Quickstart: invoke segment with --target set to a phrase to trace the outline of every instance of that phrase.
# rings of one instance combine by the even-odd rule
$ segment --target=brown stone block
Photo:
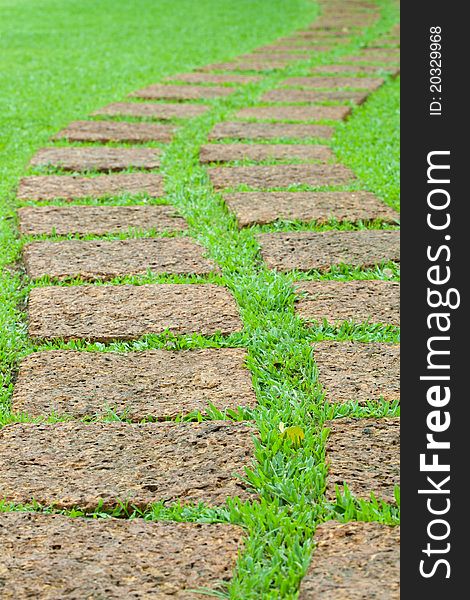
[[[253,107],[242,109],[235,114],[236,118],[252,118],[270,120],[307,121],[330,120],[344,120],[351,112],[350,106],[325,106],[315,105],[313,106],[265,106]],[[331,133],[327,136],[322,135],[318,137],[331,137],[333,131],[331,127],[329,129]],[[302,138],[307,136],[300,133],[296,137]],[[215,126],[216,128],[227,124],[223,123]],[[302,125],[299,130],[309,126]]]
[[[209,140],[214,141],[222,140],[232,138],[258,140],[266,140],[278,138],[295,138],[300,140],[304,139],[319,138],[331,138],[333,134],[333,128],[329,126],[304,124],[274,123],[254,123],[232,122],[217,123],[209,135]],[[245,109],[237,113],[237,117],[249,117],[253,115],[257,119],[255,109]],[[266,113],[260,112],[260,118],[263,118],[262,114],[276,114],[271,112]],[[320,108],[331,108],[329,107],[317,107]]]
[[[156,84],[130,94],[129,96],[147,99],[176,100],[182,101],[187,100],[209,99],[228,96],[234,93],[235,90],[233,88],[217,86],[178,85]]]
[[[117,122],[102,120],[104,121],[80,121],[72,123],[53,137],[54,140],[63,139],[70,141],[83,141],[106,142],[112,141],[119,142],[135,142],[139,143],[153,141],[169,142],[171,139],[176,128],[169,125],[146,123],[115,121]]]
[[[368,98],[368,93],[348,91],[330,91],[326,92],[310,90],[286,89],[277,89],[266,92],[261,98],[262,102],[279,102],[292,103],[299,102],[310,103],[328,101],[336,101],[353,102],[357,104],[361,104]]]
[[[242,85],[257,82],[261,80],[261,76],[249,75],[244,75],[229,73],[218,74],[195,72],[178,74],[167,77],[166,80],[198,84],[237,84]]]
[[[103,146],[105,147],[76,147],[46,148],[39,150],[30,162],[31,167],[45,167],[50,166],[64,170],[77,172],[90,170],[99,171],[118,171],[130,168],[155,169],[159,167],[161,151],[157,148],[117,148]]]
[[[93,115],[120,116],[147,117],[165,120],[176,118],[191,118],[199,116],[207,111],[209,107],[199,104],[183,104],[179,103],[171,104],[156,103],[136,102],[116,102],[108,105],[94,112]]]
[[[208,144],[201,147],[200,154],[200,160],[202,163],[225,162],[244,160],[261,161],[270,159],[287,160],[291,159],[308,161],[317,160],[324,162],[335,158],[330,148],[326,146],[316,145],[286,144],[243,144]]]
[[[291,77],[282,81],[280,85],[293,86],[299,86],[311,88],[321,88],[325,89],[344,88],[364,89],[370,91],[374,91],[384,83],[383,78],[357,77]]]

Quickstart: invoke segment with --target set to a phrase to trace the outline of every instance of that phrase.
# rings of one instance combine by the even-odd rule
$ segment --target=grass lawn
[[[353,402],[343,405],[325,405],[310,344],[321,339],[398,342],[398,328],[382,325],[306,326],[295,314],[293,282],[297,279],[399,279],[398,265],[389,262],[370,269],[336,268],[324,276],[318,272],[281,274],[267,269],[260,259],[256,234],[260,231],[320,229],[315,223],[281,223],[239,230],[220,195],[212,190],[205,167],[198,162],[198,153],[214,124],[229,119],[236,109],[256,104],[263,93],[288,75],[304,76],[317,60],[332,62],[338,54],[358,49],[362,43],[389,30],[398,19],[394,2],[381,0],[382,20],[345,49],[335,50],[302,66],[294,66],[269,74],[263,81],[245,86],[230,97],[212,101],[210,112],[186,122],[164,152],[161,171],[165,178],[166,200],[177,207],[189,223],[189,234],[200,242],[221,268],[222,275],[199,278],[162,276],[122,277],[114,283],[217,281],[229,287],[237,300],[245,330],[227,337],[165,334],[145,337],[135,342],[96,343],[72,342],[31,343],[26,334],[25,303],[30,287],[59,283],[45,280],[31,283],[17,267],[22,243],[16,237],[14,213],[16,203],[12,189],[31,154],[61,127],[109,102],[122,100],[126,93],[171,73],[186,71],[198,65],[225,60],[288,33],[314,20],[316,4],[305,0],[263,2],[215,0],[195,3],[139,0],[34,3],[30,0],[12,2],[0,1],[3,16],[0,25],[1,67],[0,128],[3,136],[0,157],[2,217],[0,245],[4,269],[0,283],[0,359],[4,377],[0,408],[0,423],[28,419],[23,415],[12,415],[9,408],[13,377],[20,357],[36,350],[67,348],[95,352],[235,346],[246,347],[259,405],[255,410],[227,414],[191,415],[184,418],[248,418],[255,421],[260,438],[256,451],[256,464],[246,477],[261,499],[243,504],[233,501],[218,509],[202,506],[152,506],[143,514],[144,518],[238,523],[248,531],[246,545],[227,593],[220,596],[238,599],[295,599],[300,581],[310,561],[315,524],[327,520],[372,520],[392,524],[399,522],[399,507],[379,501],[358,501],[346,493],[334,503],[325,503],[325,420],[340,416],[398,416],[398,403],[373,402],[362,407]],[[360,179],[350,189],[369,189],[395,207],[398,199],[397,108],[398,81],[389,80],[363,107],[358,107],[349,121],[339,127],[332,144],[341,160],[353,168]],[[306,437],[298,445],[280,437],[280,424],[301,427]],[[331,223],[321,229],[383,228],[382,222],[367,224]],[[132,507],[124,507],[115,513],[125,517],[134,513]],[[30,508],[0,504],[0,510],[22,510]],[[113,204],[137,201],[123,197],[110,199]],[[60,285],[78,285],[81,280],[69,280]]]

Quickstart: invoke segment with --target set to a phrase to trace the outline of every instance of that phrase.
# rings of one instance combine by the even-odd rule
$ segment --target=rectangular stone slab
[[[117,121],[116,122],[103,120],[104,121],[79,121],[71,124],[53,137],[52,140],[65,139],[69,141],[83,141],[106,142],[112,141],[121,142],[135,142],[139,143],[153,141],[157,141],[166,142],[170,141],[175,130],[174,126],[159,124],[131,122]]]
[[[242,109],[235,114],[236,118],[251,118],[269,120],[308,121],[331,120],[343,120],[352,112],[349,106],[319,106],[261,106]],[[297,137],[306,137],[300,135]]]
[[[309,568],[300,585],[299,600],[361,600],[381,597],[388,600],[400,600],[400,526],[393,527],[373,522],[361,522],[339,523],[330,521],[319,525],[316,529],[314,540],[316,545]]]
[[[359,231],[337,231],[311,232],[307,231],[263,234],[257,236],[261,246],[261,253],[268,267],[276,270],[285,271],[296,269],[306,271],[315,269],[326,273],[334,265],[346,264],[358,267],[369,267],[387,261],[400,261],[400,231],[368,230]]]
[[[252,53],[241,56],[245,60],[252,61],[250,60],[260,61],[283,60],[292,61],[305,60],[310,58],[310,56],[304,52],[293,49],[286,50],[272,50],[266,51],[260,50],[256,50]]]
[[[364,48],[357,53],[359,54],[342,56],[338,62],[351,63],[361,62],[382,63],[386,64],[390,63],[398,65],[400,60],[400,52],[397,50],[388,51],[376,49],[368,49]]]
[[[40,201],[58,199],[72,200],[82,198],[97,198],[127,194],[131,195],[144,194],[154,197],[160,197],[164,195],[163,179],[160,174],[140,173],[104,175],[94,177],[64,176],[33,176],[22,178],[18,189],[17,196],[20,200],[33,200]]]
[[[78,286],[33,288],[29,296],[29,336],[36,339],[83,339],[106,342],[116,339],[127,340],[137,339],[148,334],[158,334],[168,330],[178,334],[200,333],[205,336],[217,333],[228,334],[243,329],[235,300],[228,290],[223,287],[211,284],[153,284],[138,286],[130,285]]]
[[[240,144],[208,144],[201,147],[200,152],[200,162],[204,163],[227,162],[241,160],[261,161],[270,159],[287,160],[291,159],[308,161],[317,160],[324,162],[334,159],[333,151],[328,147],[319,145],[285,144]]]
[[[160,167],[160,160],[161,150],[157,148],[119,148],[103,146],[104,147],[76,147],[44,148],[38,151],[30,162],[30,166],[39,167],[49,166],[75,172],[86,171],[102,171],[106,172],[124,170],[129,168],[154,169]]]
[[[145,231],[154,230],[160,232],[183,230],[187,228],[186,221],[182,218],[174,207],[163,205],[138,205],[136,206],[59,206],[23,207],[18,210],[19,220],[19,230],[22,235],[33,235],[50,234],[54,232],[58,235],[79,234],[83,235],[88,234],[102,235],[103,234],[125,232],[131,229]]]
[[[176,103],[172,104],[137,102],[116,102],[108,105],[94,112],[93,115],[120,116],[146,117],[166,120],[176,118],[191,118],[199,116],[207,111],[208,107],[201,104],[186,104]]]
[[[167,81],[174,81],[198,84],[237,84],[241,85],[260,81],[263,77],[252,75],[243,75],[230,73],[216,74],[210,73],[193,72],[187,73],[173,75],[166,78]]]
[[[363,65],[348,65],[321,65],[313,68],[312,73],[337,74],[371,74],[387,73],[393,76],[399,75],[400,69],[389,65],[385,66]]]
[[[149,417],[160,420],[175,417],[197,411],[206,413],[210,403],[222,411],[239,407],[256,407],[256,398],[252,386],[250,373],[245,366],[246,350],[237,348],[176,351],[156,350],[120,354],[113,352],[100,353],[96,352],[55,351],[33,353],[22,360],[14,390],[12,405],[13,412],[36,417],[49,414],[68,415],[78,418],[88,416],[108,414],[110,410],[131,420],[138,421]]]
[[[28,276],[32,279],[37,279],[46,275],[60,280],[79,276],[85,280],[110,279],[117,276],[130,275],[143,275],[150,271],[154,273],[185,274],[205,274],[218,270],[213,262],[204,258],[204,249],[193,240],[181,237],[170,237],[166,238],[155,238],[87,241],[81,240],[70,240],[55,242],[41,241],[27,244],[23,250],[23,258]]]
[[[363,92],[343,91],[321,91],[309,90],[287,89],[275,89],[267,92],[261,97],[261,101],[266,102],[282,102],[291,103],[299,102],[308,103],[328,101],[336,101],[353,102],[357,104],[361,104],[367,99],[368,93]]]
[[[370,91],[376,90],[379,87],[384,83],[384,78],[356,77],[291,77],[281,81],[281,85],[290,86],[299,86],[311,88],[333,89],[336,88],[345,88],[364,89]]]
[[[380,323],[398,326],[400,322],[400,286],[399,282],[375,280],[339,281],[302,281],[295,284],[297,291],[302,293],[296,304],[296,313],[308,322],[322,322],[325,318],[331,325],[347,320],[351,320],[357,323],[363,322]]]
[[[329,185],[339,185],[351,182],[355,177],[351,170],[341,165],[333,164],[323,165],[284,165],[228,167],[216,167],[208,169],[211,181],[215,189],[235,188],[241,185],[246,185],[259,189],[266,189],[280,187],[288,187],[292,185],[308,185],[312,186]]]
[[[209,99],[228,96],[234,93],[234,88],[217,86],[178,85],[156,84],[129,94],[131,97],[135,97],[147,99],[176,100],[190,100]]]
[[[331,428],[326,447],[326,458],[329,470],[327,481],[326,497],[330,501],[336,501],[335,485],[342,489],[345,482],[353,495],[358,498],[369,500],[371,492],[379,499],[395,504],[394,487],[400,483],[400,418],[369,418],[365,419],[341,418],[325,423],[325,427]]]
[[[44,505],[65,509],[76,507],[89,511],[96,509],[101,499],[105,508],[115,507],[121,502],[129,502],[134,506],[142,509],[154,502],[206,502],[212,505],[223,504],[229,496],[238,496],[247,500],[251,495],[236,474],[243,476],[245,467],[251,465],[253,453],[253,428],[246,424],[215,421],[196,423],[157,423],[131,424],[123,422],[103,422],[87,423],[70,421],[53,424],[40,424],[24,423],[5,426],[0,432],[0,496],[8,502],[29,504],[34,500]]]
[[[257,71],[261,72],[266,71],[270,71],[276,69],[284,69],[288,64],[297,61],[286,58],[272,58],[271,60],[263,59],[265,60],[259,59],[244,60],[240,59],[228,62],[211,64],[195,69],[200,72],[221,71]]]
[[[194,597],[190,590],[202,588],[220,589],[221,581],[226,585],[231,578],[242,543],[243,529],[225,524],[161,522],[152,522],[141,519],[99,519],[73,518],[56,514],[11,512],[0,514],[0,544],[2,548],[2,592],[5,599],[40,598],[44,600],[62,599],[67,600],[105,598],[109,600],[143,597],[159,600]]]
[[[366,221],[377,219],[392,223],[397,221],[399,216],[394,210],[377,199],[372,193],[366,192],[242,192],[231,194],[225,194],[224,199],[229,208],[235,213],[240,227],[244,227],[256,224],[265,224],[280,220],[316,221],[321,224],[331,219],[354,222],[361,220]]]
[[[326,393],[326,401],[333,403],[344,403],[353,401],[363,405],[370,401],[374,401],[382,398],[387,401],[392,401],[400,398],[400,345],[374,342],[369,343],[324,341],[314,343],[314,355],[319,374],[319,381]]]
[[[254,123],[232,122],[217,123],[209,135],[209,140],[215,141],[233,138],[234,139],[265,140],[279,138],[294,139],[331,138],[333,134],[333,127],[321,125],[278,123]],[[243,117],[243,111],[239,111],[238,116]],[[251,117],[247,113],[246,117]],[[248,111],[251,109],[244,109]]]

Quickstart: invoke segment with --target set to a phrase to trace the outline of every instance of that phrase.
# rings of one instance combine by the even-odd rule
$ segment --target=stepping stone
[[[250,374],[245,366],[246,350],[235,348],[178,351],[156,350],[124,353],[104,352],[51,351],[34,353],[22,360],[14,392],[11,410],[16,413],[26,413],[32,417],[52,414],[71,415],[75,418],[108,414],[110,410],[127,419],[138,421],[149,417],[160,420],[200,411],[203,415],[211,404],[221,411],[243,407],[253,408],[257,405]]]
[[[82,198],[99,198],[126,194],[133,195],[143,194],[156,198],[164,195],[163,179],[161,175],[145,173],[134,173],[130,174],[105,175],[93,177],[63,176],[29,176],[21,179],[17,194],[19,200],[33,200],[40,201],[58,199],[72,200]]]
[[[331,126],[281,123],[254,123],[232,122],[223,122],[215,125],[209,136],[209,140],[214,141],[228,139],[249,139],[253,140],[286,139],[294,139],[331,138],[334,130]],[[251,116],[248,111],[256,109],[244,109],[236,114],[237,117]],[[336,107],[317,107],[320,108],[338,108]]]
[[[257,107],[252,107],[239,110],[235,115],[236,118],[252,118],[270,120],[307,121],[330,120],[344,120],[351,112],[350,106],[259,106]],[[333,129],[329,128],[330,135],[327,137],[331,137]],[[224,122],[215,127],[226,125]],[[301,131],[305,126],[299,127]]]
[[[277,89],[266,92],[261,98],[261,101],[266,102],[311,102],[338,101],[353,102],[357,104],[361,104],[368,98],[368,93],[348,91],[333,91],[325,92],[309,90],[285,89]]]
[[[235,89],[227,87],[218,87],[214,86],[208,87],[192,85],[173,85],[155,84],[130,94],[131,97],[135,97],[147,99],[176,100],[190,100],[209,99],[228,96],[234,93]]]
[[[384,83],[384,79],[380,78],[376,78],[364,77],[360,78],[356,77],[293,77],[285,79],[281,83],[281,85],[292,86],[300,86],[314,88],[323,88],[327,89],[338,88],[346,88],[365,89],[370,91],[374,91]]]
[[[22,235],[30,235],[53,234],[61,235],[76,234],[84,235],[88,234],[99,235],[117,233],[132,230],[146,231],[153,230],[158,232],[179,231],[187,229],[186,221],[179,214],[174,207],[163,205],[139,205],[137,206],[67,206],[23,207],[18,210],[19,218],[19,230]]]
[[[208,503],[212,505],[222,505],[229,496],[237,496],[247,501],[252,496],[239,477],[244,475],[244,468],[250,466],[253,453],[253,429],[246,424],[215,421],[196,423],[175,423],[171,422],[136,424],[120,422],[103,422],[87,423],[70,421],[51,424],[24,423],[4,426],[0,433],[0,455],[3,463],[0,472],[0,496],[7,502],[29,504],[34,500],[43,505],[64,509],[78,507],[86,511],[94,510],[103,502],[102,506],[109,509],[118,506],[122,502],[130,502],[132,506],[142,509],[155,502]]]
[[[93,113],[93,115],[120,116],[147,117],[165,120],[176,118],[193,118],[205,113],[209,107],[201,104],[183,104],[177,103],[173,104],[134,102],[119,102],[110,104]]]
[[[173,238],[153,238],[114,240],[110,241],[104,240],[89,241],[77,240],[69,240],[57,242],[34,242],[26,245],[23,250],[23,258],[28,276],[33,280],[46,276],[60,280],[77,277],[90,281],[128,275],[144,275],[150,271],[156,274],[187,274],[202,275],[219,270],[214,263],[204,258],[204,248],[189,238],[175,237]]]
[[[363,405],[370,401],[374,401],[382,398],[387,401],[392,401],[400,398],[400,345],[381,343],[363,343],[326,341],[314,343],[314,354],[319,373],[319,381],[322,385],[326,393],[326,401],[333,403],[345,403],[353,401]]]
[[[56,135],[52,139],[56,140],[65,139],[69,141],[118,142],[145,142],[154,141],[169,142],[174,134],[175,127],[169,125],[118,121],[117,122],[102,120],[104,121],[79,121],[71,124]]]
[[[208,144],[201,147],[200,154],[200,159],[201,163],[226,162],[241,160],[246,160],[261,161],[271,159],[276,159],[280,160],[287,159],[306,160],[319,160],[323,162],[334,159],[334,154],[328,146],[314,145],[288,144]]]
[[[278,50],[269,50],[271,51],[256,50],[250,54],[243,55],[242,59],[250,61],[252,60],[257,61],[266,61],[268,62],[272,60],[276,61],[281,60],[291,61],[308,60],[310,57],[305,52],[289,49],[284,51]],[[324,47],[321,51],[325,51]]]
[[[84,339],[92,341],[133,340],[149,334],[160,334],[167,330],[180,334],[199,333],[203,335],[212,335],[218,332],[224,335],[240,331],[242,326],[236,302],[230,292],[223,287],[211,284],[153,284],[149,285],[119,285],[54,287],[32,288],[29,298],[29,336],[35,339]]]
[[[399,326],[400,322],[400,283],[392,281],[372,280],[342,281],[308,281],[296,282],[297,291],[306,294],[296,302],[296,314],[309,323],[314,322],[320,323],[325,319],[331,324],[336,324],[348,320],[358,323],[367,322]]]
[[[293,62],[292,59],[280,59],[262,60],[258,59],[248,60],[237,60],[229,62],[212,64],[195,69],[200,72],[221,71],[258,71],[262,72],[285,68],[287,64]]]
[[[304,271],[317,270],[324,272],[328,272],[332,266],[343,264],[359,267],[370,267],[388,261],[400,261],[400,233],[396,230],[391,231],[383,230],[361,230],[359,231],[335,231],[313,232],[306,231],[294,232],[279,232],[259,235],[258,239],[260,243],[262,256],[269,268],[284,271],[296,269]]]
[[[371,492],[377,498],[389,503],[395,503],[394,492],[394,486],[399,485],[400,467],[400,418],[370,418],[366,419],[340,418],[325,423],[325,427],[331,428],[326,447],[326,458],[329,469],[327,481],[326,497],[331,503],[336,501],[335,485],[339,487],[341,492],[345,482],[353,496],[369,501]]]
[[[398,75],[401,69],[389,65],[385,66],[363,65],[322,65],[313,68],[311,73],[332,74],[371,74],[388,73],[394,77]]]
[[[0,542],[2,549],[2,587],[4,598],[33,598],[74,600],[78,598],[116,600],[127,598],[196,598],[191,590],[202,588],[219,589],[221,582],[226,585],[230,580],[242,543],[243,530],[238,527],[224,524],[161,522],[152,522],[137,518],[131,520],[110,518],[104,519],[73,518],[57,514],[11,512],[0,514]]]
[[[400,526],[393,527],[373,522],[359,522],[343,523],[327,522],[319,525],[316,529],[314,538],[316,545],[310,566],[300,586],[299,600],[337,600],[341,599],[356,600],[379,598],[390,600],[400,600]]]
[[[349,169],[341,165],[334,164],[332,165],[327,164],[323,165],[283,165],[261,166],[227,167],[215,167],[208,170],[211,181],[215,189],[235,188],[244,185],[257,189],[284,188],[294,185],[307,185],[311,186],[332,185],[340,185],[353,181],[355,176]]]
[[[239,84],[241,85],[260,81],[263,78],[259,76],[254,76],[234,74],[218,74],[193,72],[191,73],[179,74],[165,78],[167,79],[165,80],[199,84]]]
[[[284,45],[279,44],[275,44],[262,47],[254,51],[255,54],[262,53],[270,52],[274,53],[279,52],[285,53],[290,52],[313,53],[320,52],[327,52],[331,50],[331,46],[316,46],[311,44],[309,45],[302,45],[298,44]],[[326,41],[330,44],[330,39]],[[305,57],[305,54],[302,55]]]
[[[235,213],[240,228],[257,224],[266,224],[280,220],[315,221],[319,223],[324,223],[330,220],[357,222],[378,219],[390,223],[396,222],[399,218],[398,213],[368,192],[242,192],[231,194],[225,194],[224,199],[229,208]]]
[[[349,55],[339,58],[340,62],[349,62],[353,63],[358,62],[367,62],[390,63],[399,63],[400,59],[400,51],[389,51],[363,48],[358,55]]]
[[[39,150],[30,162],[32,167],[53,167],[68,171],[114,171],[132,168],[154,169],[160,166],[159,158],[161,151],[157,148],[117,148],[103,146],[105,147],[72,147],[46,148]]]

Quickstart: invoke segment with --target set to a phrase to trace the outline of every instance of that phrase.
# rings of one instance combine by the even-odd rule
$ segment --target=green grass
[[[32,284],[18,267],[21,243],[15,236],[15,219],[3,221],[1,242],[4,265],[13,264],[2,273],[0,307],[0,358],[4,378],[0,406],[0,424],[28,420],[27,415],[12,415],[9,408],[13,379],[20,357],[37,350],[64,349],[98,352],[144,350],[154,348],[246,347],[258,405],[252,412],[227,414],[234,419],[250,416],[259,432],[253,467],[246,474],[247,483],[258,493],[259,499],[249,503],[230,500],[222,507],[167,505],[155,504],[142,513],[127,505],[109,511],[99,507],[88,517],[137,517],[202,522],[228,522],[241,525],[247,533],[246,544],[225,597],[270,600],[298,598],[298,586],[311,558],[315,525],[328,519],[376,521],[396,525],[400,507],[375,500],[356,500],[345,488],[332,504],[325,501],[326,468],[325,461],[326,421],[340,417],[399,416],[399,404],[377,401],[361,407],[353,401],[343,406],[327,406],[318,379],[311,343],[323,339],[398,342],[399,329],[385,325],[345,323],[337,327],[317,323],[308,328],[294,313],[294,281],[298,279],[399,279],[398,266],[388,262],[371,269],[356,269],[343,264],[325,275],[317,272],[280,274],[267,269],[260,258],[256,234],[262,230],[393,228],[378,222],[357,225],[329,223],[325,225],[282,222],[262,228],[238,230],[237,223],[210,184],[206,168],[198,163],[198,151],[215,123],[228,119],[241,107],[256,105],[264,91],[271,88],[288,75],[304,75],[309,66],[299,65],[272,72],[262,82],[242,87],[233,96],[211,102],[211,111],[184,124],[161,158],[167,201],[178,208],[189,224],[188,234],[199,241],[223,272],[203,279],[150,274],[132,278],[117,278],[113,283],[183,282],[216,281],[228,286],[237,301],[244,326],[243,331],[229,336],[175,335],[169,332],[128,342],[101,343],[52,341],[35,343],[26,336],[25,302],[32,285],[58,284],[44,279]],[[124,40],[119,19],[108,29],[102,24],[113,3],[46,3],[37,8],[29,2],[8,5],[7,20],[18,39],[13,54],[20,55],[27,90],[16,89],[12,70],[7,73],[6,113],[0,112],[7,135],[8,150],[1,166],[7,176],[3,189],[4,215],[12,215],[16,204],[11,189],[31,152],[60,127],[107,102],[121,100],[124,94],[165,74],[189,69],[192,65],[219,61],[267,42],[312,20],[315,4],[297,1],[257,4],[247,0],[239,3],[211,2],[179,4],[177,11],[167,2],[150,3],[120,2],[119,14],[130,21]],[[389,91],[394,92],[398,84],[389,80],[338,132],[333,146],[349,165],[353,159],[346,155],[352,145],[367,153],[369,106],[378,120],[371,128],[390,141],[395,134],[396,111],[390,110]],[[351,164],[359,178],[356,189],[371,189],[389,203],[396,202],[387,181],[397,181],[396,163],[384,178],[383,165],[391,158],[388,145],[374,145],[374,162]],[[310,65],[331,61],[388,31],[397,20],[396,9],[388,0],[381,0],[382,21],[348,45],[311,59]],[[294,444],[280,437],[279,423],[300,426],[306,434],[301,444]],[[0,510],[32,510],[54,512],[50,506],[0,504]],[[51,22],[42,15],[55,8],[49,40],[32,31]],[[32,74],[51,64],[50,81],[31,80]],[[99,203],[143,203],[145,198],[117,197]],[[78,17],[72,28],[66,17],[73,5]],[[63,512],[74,517],[83,514],[79,507]],[[141,9],[145,5],[151,10],[142,23]],[[68,286],[82,283],[80,279],[64,282]],[[18,137],[12,135],[17,115]],[[41,100],[36,107],[30,102],[32,96]],[[212,409],[208,418],[222,417]],[[191,419],[200,419],[202,415],[185,415]],[[232,24],[227,33],[225,22],[229,19]],[[110,414],[107,419],[126,418]]]

